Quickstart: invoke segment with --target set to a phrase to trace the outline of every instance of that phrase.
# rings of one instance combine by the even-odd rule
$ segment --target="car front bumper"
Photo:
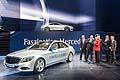
[[[41,28],[41,31],[44,31],[44,28]]]
[[[34,61],[33,60],[31,61],[26,62],[15,64],[9,64],[4,61],[4,64],[6,68],[11,68],[15,69],[19,71],[25,72],[29,71],[33,71],[34,69]]]

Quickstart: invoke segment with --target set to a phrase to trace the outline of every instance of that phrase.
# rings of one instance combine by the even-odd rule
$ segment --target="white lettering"
[[[41,40],[37,38],[38,39],[33,40],[25,38],[24,39],[24,45],[28,45],[28,46],[42,41],[55,41],[51,39],[50,38],[48,39]],[[80,45],[80,39],[76,40],[78,39],[72,40],[65,40],[64,38],[60,38],[59,41],[62,41],[67,43],[71,45]]]

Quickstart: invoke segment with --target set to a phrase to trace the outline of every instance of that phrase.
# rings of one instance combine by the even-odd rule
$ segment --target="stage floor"
[[[49,67],[44,70],[44,72],[37,74],[35,74],[31,72],[26,72],[24,73],[20,72],[10,69],[5,69],[3,65],[3,61],[1,59],[0,64],[0,80],[120,80],[120,62],[118,62],[115,64],[108,64],[104,63],[96,64],[91,64],[81,61],[79,61],[79,55],[75,55],[73,62],[69,63],[65,63],[65,62],[54,65]]]

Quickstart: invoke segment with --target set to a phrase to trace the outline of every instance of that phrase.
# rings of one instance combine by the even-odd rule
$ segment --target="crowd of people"
[[[91,36],[87,39],[86,39],[85,35],[83,35],[81,36],[80,47],[80,52],[81,50],[80,56],[80,60],[82,60],[82,56],[84,55],[84,58],[85,62],[98,63],[99,63],[103,60],[102,58],[104,57],[101,57],[104,52],[105,54],[105,62],[110,63],[115,63],[116,61],[116,55],[117,41],[116,41],[114,36],[112,35],[113,36],[106,35],[104,40],[102,40],[99,34],[96,34],[95,37],[93,35],[89,35]]]

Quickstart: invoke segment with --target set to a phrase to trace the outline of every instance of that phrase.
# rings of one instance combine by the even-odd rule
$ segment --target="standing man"
[[[93,60],[93,49],[94,37],[93,35],[90,35],[90,38],[88,38],[87,47],[87,61],[90,54],[90,62],[94,61]]]
[[[86,45],[87,41],[85,37],[85,35],[83,35],[81,36],[80,47],[81,52],[80,56],[80,60],[82,60],[82,56],[84,53],[84,59],[86,63],[87,61],[86,49]]]
[[[117,45],[117,41],[116,41],[114,36],[110,36],[111,42],[110,44],[112,45],[109,47],[111,51],[111,62],[114,63],[116,62],[116,51]]]
[[[106,56],[106,62],[109,63],[110,55],[110,47],[109,49],[110,45],[110,42],[109,35],[106,35],[105,38],[104,43],[103,41],[105,54]]]
[[[100,61],[100,55],[101,43],[100,35],[98,34],[95,35],[94,47],[93,47],[95,55],[95,63],[99,63]]]

